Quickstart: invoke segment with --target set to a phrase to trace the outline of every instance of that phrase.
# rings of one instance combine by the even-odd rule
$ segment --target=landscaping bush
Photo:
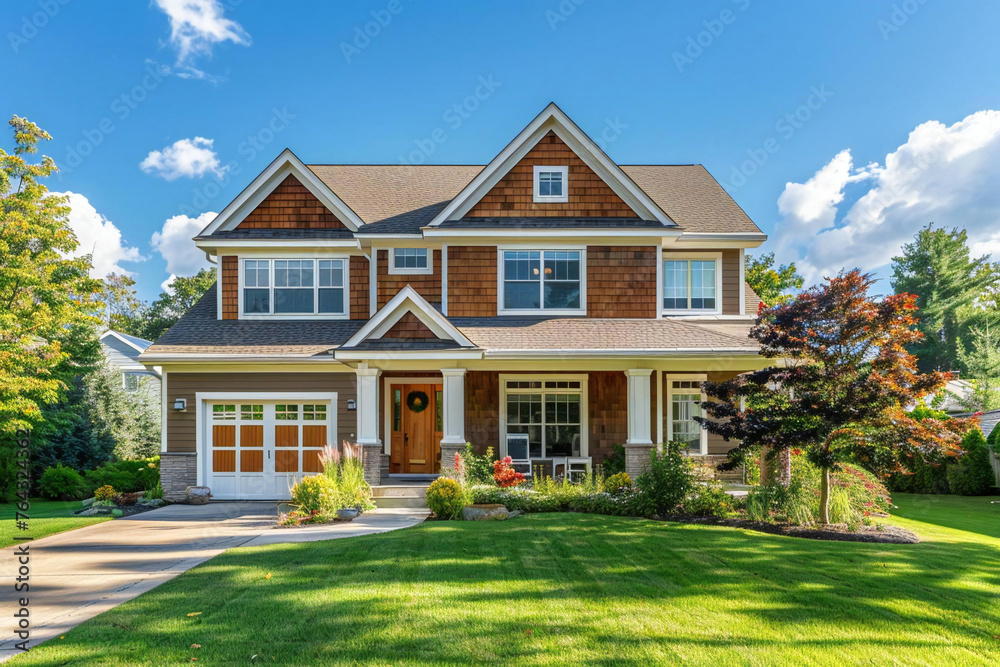
[[[525,475],[512,469],[512,458],[508,456],[503,459],[493,462],[494,470],[493,477],[498,486],[503,487],[512,487],[517,486],[523,483],[525,479]]]
[[[711,516],[725,518],[733,515],[736,510],[736,500],[726,492],[721,484],[697,484],[694,490],[684,502],[683,507],[684,514],[692,516]]]
[[[979,428],[974,428],[965,435],[962,444],[963,454],[959,459],[957,463],[947,466],[947,479],[950,492],[954,494],[971,496],[978,495],[984,495],[990,493],[996,482],[990,463],[987,442]]]
[[[629,475],[624,472],[618,472],[603,481],[603,490],[613,495],[627,491],[631,491],[633,487],[632,481]]]
[[[355,508],[361,511],[374,509],[375,505],[372,499],[372,489],[364,478],[363,464],[359,447],[345,441],[342,445],[342,452],[331,446],[325,447],[319,456],[325,475],[331,482],[336,490],[338,506],[332,509]]]
[[[110,502],[116,494],[115,489],[109,485],[105,485],[97,488],[94,492],[94,497],[97,502]]]
[[[39,492],[45,497],[62,500],[77,500],[86,497],[89,488],[84,479],[77,471],[72,468],[64,466],[60,463],[53,467],[48,468],[44,471],[38,484]]]
[[[123,507],[131,507],[137,504],[141,493],[133,492],[131,493],[118,493],[114,495],[113,502],[116,506]]]
[[[334,513],[339,505],[339,500],[337,488],[334,482],[324,475],[315,475],[304,478],[293,487],[291,496],[292,502],[298,507],[301,512],[310,513],[317,512],[324,515]]]
[[[626,464],[626,459],[624,446],[620,444],[613,445],[612,455],[604,459],[602,466],[602,472],[607,478],[621,472],[625,472]]]
[[[640,475],[636,481],[636,485],[640,493],[638,499],[638,509],[641,514],[648,517],[667,514],[676,511],[693,490],[692,461],[681,454],[682,448],[681,443],[671,442],[665,445],[663,453],[651,452],[651,460],[649,469]]]
[[[163,500],[163,490],[161,484],[157,483],[155,487],[145,492],[144,497],[148,500]]]
[[[477,456],[474,452],[471,443],[467,443],[464,450],[461,454],[464,463],[467,483],[474,485],[479,484],[492,484],[494,480],[493,474],[495,457],[493,447],[488,447],[484,456]]]
[[[471,489],[471,500],[473,504],[501,504],[511,511],[518,511],[528,513],[566,511],[567,507],[561,506],[559,500],[554,497],[529,488],[517,487],[500,488],[492,485],[477,485]]]
[[[122,492],[136,492],[150,490],[160,483],[159,468],[159,456],[146,459],[116,461],[108,462],[100,467],[85,473],[87,483],[93,488],[109,485]]]
[[[459,483],[455,480],[439,476],[428,488],[426,492],[427,504],[438,518],[449,519],[461,518],[462,512],[469,500],[465,491]]]

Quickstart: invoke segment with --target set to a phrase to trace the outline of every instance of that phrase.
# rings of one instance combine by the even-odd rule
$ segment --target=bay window
[[[587,457],[586,408],[586,379],[542,379],[528,378],[509,380],[500,377],[503,390],[502,403],[505,409],[504,432],[501,442],[505,443],[507,434],[523,433],[528,435],[529,447],[528,452],[529,458],[570,457]]]
[[[532,314],[545,311],[561,314],[585,314],[584,273],[585,260],[584,251],[580,249],[554,250],[500,250],[500,269],[501,273],[500,308],[501,314]]]
[[[348,300],[346,296],[348,259],[310,259],[245,259],[242,263],[242,312],[244,316],[281,316],[288,317],[303,316],[346,317]]]
[[[721,270],[719,258],[714,256],[693,256],[691,257],[671,257],[662,261],[662,307],[665,314],[721,314]]]

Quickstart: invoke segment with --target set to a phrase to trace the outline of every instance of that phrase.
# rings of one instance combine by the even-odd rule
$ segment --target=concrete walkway
[[[19,653],[14,647],[16,599],[26,595],[30,600],[31,646],[62,634],[86,620],[139,595],[230,548],[281,543],[306,542],[380,533],[416,525],[429,516],[427,509],[382,509],[365,513],[352,522],[297,528],[275,528],[276,504],[260,502],[218,503],[199,506],[173,505],[137,515],[81,528],[30,542],[30,593],[14,593],[17,566],[14,546],[3,550],[1,574],[3,628],[0,637],[0,663]]]

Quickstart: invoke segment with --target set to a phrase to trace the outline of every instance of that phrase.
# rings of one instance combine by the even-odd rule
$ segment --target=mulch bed
[[[857,542],[899,544],[915,544],[920,542],[919,537],[911,531],[893,525],[873,526],[860,526],[852,531],[844,524],[833,524],[821,526],[800,526],[785,524],[774,524],[738,519],[721,519],[712,517],[698,518],[683,516],[664,516],[659,520],[696,524],[720,525],[737,528],[742,528],[766,533],[810,539]]]

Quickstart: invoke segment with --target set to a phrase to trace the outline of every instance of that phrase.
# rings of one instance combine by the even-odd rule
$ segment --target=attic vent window
[[[534,193],[533,202],[538,203],[568,202],[568,166],[534,166]]]

